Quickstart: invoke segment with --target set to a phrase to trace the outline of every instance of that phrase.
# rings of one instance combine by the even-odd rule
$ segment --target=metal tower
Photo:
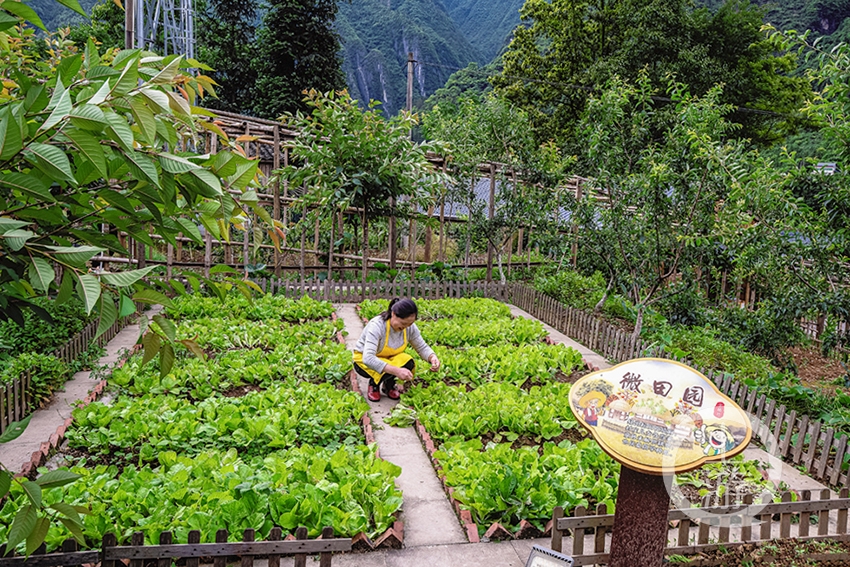
[[[193,0],[127,0],[125,4],[126,8],[126,46],[153,50],[163,55],[174,54],[181,54],[189,58],[194,58],[194,15]]]

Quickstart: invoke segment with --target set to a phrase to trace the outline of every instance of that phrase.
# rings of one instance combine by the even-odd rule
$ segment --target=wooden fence
[[[0,385],[0,435],[4,432],[10,423],[21,420],[30,413],[35,402],[31,393],[32,379],[31,373],[27,372],[17,379],[5,384]],[[93,340],[101,347],[118,334],[129,322],[132,316],[117,319],[107,331],[95,340],[98,324],[97,320],[90,322],[64,345],[54,351],[52,355],[69,364],[88,349]]]
[[[228,530],[218,530],[215,537],[216,543],[200,544],[201,534],[195,529],[188,533],[188,542],[184,544],[172,544],[172,532],[161,532],[158,545],[144,545],[143,532],[134,532],[129,545],[118,545],[115,534],[106,534],[102,541],[102,550],[78,551],[77,541],[70,539],[65,541],[60,552],[44,554],[43,548],[29,557],[10,557],[0,558],[0,567],[79,567],[100,563],[102,567],[143,567],[150,564],[159,567],[169,567],[179,559],[184,560],[186,567],[198,567],[203,559],[205,564],[211,559],[214,567],[225,567],[231,558],[241,558],[240,567],[252,567],[256,557],[267,557],[269,567],[280,567],[281,556],[292,555],[294,567],[305,567],[307,555],[320,554],[320,567],[330,567],[333,552],[351,551],[352,544],[349,538],[334,538],[333,527],[324,527],[320,539],[307,540],[307,529],[303,527],[297,528],[294,539],[281,539],[282,531],[278,526],[271,530],[267,541],[255,541],[255,529],[244,530],[242,542],[228,542]]]
[[[667,521],[677,526],[668,533],[667,554],[691,555],[777,539],[795,538],[799,541],[848,541],[848,510],[850,503],[847,489],[843,489],[838,499],[830,499],[830,490],[823,490],[819,498],[812,501],[810,492],[805,490],[800,501],[794,502],[790,492],[783,493],[781,503],[772,503],[766,499],[761,504],[753,504],[752,494],[745,498],[744,505],[729,505],[670,510]],[[562,507],[554,511],[551,548],[562,553],[564,536],[571,532],[573,546],[571,552],[576,565],[587,565],[607,562],[609,558],[610,534],[614,524],[614,515],[605,514],[605,505],[599,505],[596,515],[579,506],[571,517],[564,517]],[[830,555],[831,560],[850,560],[850,554]]]
[[[814,478],[835,487],[850,487],[850,475],[845,461],[850,459],[847,435],[838,436],[833,428],[806,415],[800,415],[746,385],[730,374],[693,365],[689,360],[676,358],[662,351],[650,351],[649,344],[586,312],[568,307],[543,293],[522,284],[511,284],[501,295],[508,301],[613,362],[618,362],[649,355],[676,360],[692,366],[712,380],[719,388],[752,416],[755,434],[771,453],[802,467]]]

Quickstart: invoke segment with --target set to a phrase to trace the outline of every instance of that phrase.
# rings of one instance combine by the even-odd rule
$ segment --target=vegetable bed
[[[237,539],[247,527],[257,530],[257,539],[265,538],[274,525],[290,531],[303,524],[314,538],[329,524],[340,537],[352,537],[362,532],[373,538],[391,526],[403,500],[394,482],[401,469],[378,458],[374,447],[366,445],[360,421],[369,408],[362,396],[346,389],[345,377],[350,367],[350,353],[335,339],[341,323],[330,319],[332,305],[307,298],[296,300],[264,295],[252,302],[233,294],[224,303],[211,298],[185,296],[175,300],[168,310],[176,339],[193,338],[203,350],[203,359],[179,347],[171,370],[162,377],[155,364],[143,364],[141,355],[134,356],[111,380],[118,393],[112,402],[96,402],[74,411],[74,423],[67,433],[69,469],[83,477],[71,485],[43,490],[42,498],[46,504],[62,501],[91,511],[82,516],[82,538],[90,548],[99,547],[102,536],[110,531],[125,539],[134,531],[143,530],[147,543],[157,543],[160,531],[173,530],[178,541],[184,541],[188,530],[201,529],[202,542],[213,542],[217,530],[226,529]],[[0,509],[0,540],[4,537],[25,500],[15,487]],[[71,535],[72,523],[51,527],[46,540],[49,550]]]
[[[414,414],[428,431],[437,446],[436,456],[446,481],[463,508],[469,511],[481,534],[495,521],[515,533],[523,519],[542,532],[556,505],[570,510],[579,505],[613,504],[618,466],[593,443],[585,438],[566,402],[571,382],[585,366],[579,353],[571,348],[543,343],[546,333],[539,321],[512,317],[508,306],[490,299],[420,300],[417,326],[443,362],[439,372],[418,372],[413,386],[405,392],[394,414],[395,423],[409,422]],[[386,309],[386,302],[366,301],[359,306],[361,315],[366,319]]]
[[[591,509],[602,503],[613,513],[620,466],[605,454],[577,423],[567,401],[571,385],[585,366],[579,352],[562,345],[550,345],[542,341],[546,334],[539,321],[511,318],[509,306],[487,299],[417,301],[420,312],[417,325],[443,362],[438,373],[420,372],[387,422],[396,425],[407,425],[418,419],[436,446],[434,457],[438,470],[463,510],[468,510],[481,535],[495,522],[517,534],[524,519],[542,534],[555,506],[562,506],[568,515],[579,505]],[[685,475],[679,480],[683,491],[696,504],[714,491],[722,498],[725,483],[736,477],[736,488],[745,492],[758,492],[769,484],[756,474],[754,464],[737,458],[731,462],[705,468],[706,475]],[[366,319],[386,309],[386,302],[368,300],[360,305],[360,314]],[[533,529],[521,531],[528,536],[536,535]]]

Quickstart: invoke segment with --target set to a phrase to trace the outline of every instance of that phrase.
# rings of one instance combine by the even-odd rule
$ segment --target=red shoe
[[[367,399],[371,401],[375,401],[376,402],[381,400],[381,394],[379,386],[374,384],[370,381],[367,391]]]
[[[400,398],[400,392],[395,385],[394,387],[387,392],[387,395],[390,399],[397,400]]]

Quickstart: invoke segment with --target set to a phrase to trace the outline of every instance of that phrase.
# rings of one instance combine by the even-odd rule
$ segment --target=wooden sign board
[[[751,439],[752,432],[749,418],[735,402],[718,390],[712,382],[698,371],[678,362],[653,358],[642,358],[628,361],[583,377],[572,386],[569,398],[570,405],[579,422],[587,428],[606,453],[625,466],[648,474],[667,475],[694,469],[706,462],[726,459],[743,451]]]

